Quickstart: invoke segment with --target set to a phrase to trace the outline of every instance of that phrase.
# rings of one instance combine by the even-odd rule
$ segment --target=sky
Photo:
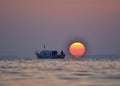
[[[39,49],[43,49],[43,45],[45,42],[46,48],[47,49],[54,49],[59,50],[57,51],[64,50],[67,54],[68,52],[68,48],[70,44],[71,43],[75,41],[80,41],[85,44],[86,48],[86,54],[119,54],[120,52],[120,0],[0,0],[0,54],[9,54],[16,55],[22,57],[36,57],[34,53],[35,51]]]

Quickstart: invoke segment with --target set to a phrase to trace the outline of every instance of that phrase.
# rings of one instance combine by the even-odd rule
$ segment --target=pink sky
[[[67,51],[65,48],[68,47],[69,42],[72,40],[83,40],[87,45],[88,50],[88,54],[118,54],[120,50],[119,48],[120,44],[119,38],[120,34],[120,0],[1,0],[0,3],[0,41],[1,39],[0,48],[1,46],[0,51],[2,53],[6,53],[15,54],[19,56],[34,56],[34,51],[37,49],[41,49],[42,47],[42,43],[47,43],[47,47],[51,49],[57,49],[59,50],[64,49]]]

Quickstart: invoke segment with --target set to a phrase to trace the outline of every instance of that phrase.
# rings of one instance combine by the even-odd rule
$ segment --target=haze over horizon
[[[0,54],[9,54],[16,55],[22,57],[35,57],[34,52],[38,49],[43,49],[43,45],[45,42],[47,50],[48,49],[54,49],[59,50],[57,51],[63,50],[68,53],[68,47],[71,42],[76,41],[81,41],[86,44],[87,51],[86,54],[119,54],[120,52],[120,4],[120,0],[1,0],[0,3]]]

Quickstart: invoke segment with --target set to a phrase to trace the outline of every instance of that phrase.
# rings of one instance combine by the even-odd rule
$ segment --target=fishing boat
[[[65,55],[62,50],[60,54],[56,51],[58,50],[40,50],[42,51],[37,50],[35,53],[37,56],[37,58],[42,59],[64,59],[65,57]]]
[[[42,50],[37,50],[35,53],[38,59],[64,59],[65,58],[65,54],[62,49],[61,53],[60,51],[59,53],[57,50],[47,50],[46,51],[45,46],[44,44],[44,49]]]

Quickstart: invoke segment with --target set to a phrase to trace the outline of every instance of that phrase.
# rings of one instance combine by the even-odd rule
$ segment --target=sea
[[[120,60],[113,60],[109,59],[101,60],[90,60],[84,59],[86,60],[67,59],[16,59],[12,60],[6,59],[2,59],[4,60],[0,60],[0,86],[120,86]]]

